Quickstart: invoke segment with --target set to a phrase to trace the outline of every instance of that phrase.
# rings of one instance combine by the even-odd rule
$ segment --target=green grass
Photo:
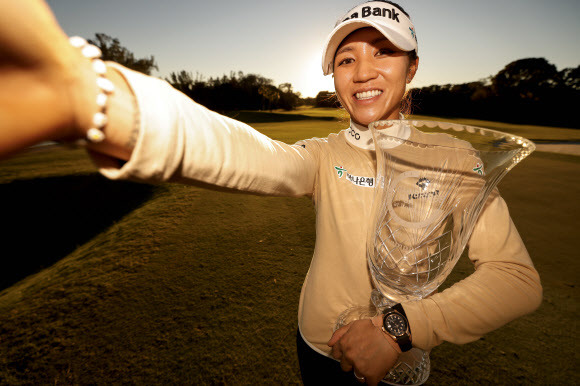
[[[193,187],[169,184],[154,186],[125,182],[110,182],[97,175],[83,150],[55,148],[37,150],[0,163],[0,212],[10,231],[3,233],[0,275],[4,290],[0,292],[0,384],[261,384],[300,384],[295,348],[296,317],[299,293],[314,248],[314,208],[308,199],[276,198],[217,192]],[[580,157],[535,152],[505,178],[499,187],[543,280],[544,302],[538,311],[515,321],[476,342],[462,346],[443,344],[432,351],[433,370],[428,384],[572,384],[580,382],[577,372],[578,266],[576,242],[578,210]],[[266,135],[288,142],[315,136],[322,137],[347,126],[338,111],[314,109],[268,115],[246,112],[245,118]],[[474,269],[463,257],[446,285],[465,277]],[[568,131],[533,126],[534,136],[563,138]],[[494,128],[517,131],[526,136],[524,127],[499,124]],[[284,121],[284,115],[301,115]]]

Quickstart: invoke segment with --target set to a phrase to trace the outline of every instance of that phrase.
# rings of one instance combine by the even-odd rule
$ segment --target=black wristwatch
[[[408,351],[412,348],[410,327],[404,310],[401,304],[397,304],[390,308],[386,308],[383,312],[383,323],[382,330],[387,334],[394,339],[401,349],[402,353]]]

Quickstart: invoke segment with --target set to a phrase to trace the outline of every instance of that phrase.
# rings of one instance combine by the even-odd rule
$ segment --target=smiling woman
[[[410,83],[416,73],[418,65],[418,57],[413,61],[408,53],[399,49],[376,29],[368,27],[354,31],[343,40],[336,53],[334,60],[334,66],[335,86],[338,97],[345,109],[350,112],[352,120],[359,125],[368,126],[371,122],[383,119],[398,119],[400,113],[402,100],[406,90],[406,84]]]
[[[476,273],[446,291],[418,301],[407,301],[386,310],[389,318],[385,323],[382,314],[369,319],[355,321],[333,332],[333,327],[340,313],[353,305],[368,304],[373,286],[367,264],[365,243],[376,175],[375,149],[367,126],[375,120],[399,118],[406,87],[418,70],[417,39],[411,19],[399,5],[388,1],[371,1],[359,5],[343,16],[330,34],[323,55],[323,71],[333,75],[339,98],[352,119],[349,127],[326,138],[313,138],[291,145],[268,138],[247,125],[206,109],[159,79],[137,73],[114,63],[103,64],[98,58],[100,53],[81,39],[74,39],[72,47],[42,0],[22,2],[0,1],[0,130],[0,156],[6,156],[39,141],[88,139],[91,156],[102,174],[108,178],[157,182],[168,181],[275,196],[309,196],[316,206],[316,244],[310,268],[303,285],[299,303],[297,345],[304,384],[349,384],[360,382],[377,385],[402,353],[413,347],[429,350],[442,342],[467,343],[538,307],[541,296],[539,277],[510,218],[504,200],[497,194],[489,201],[478,220],[470,240],[470,257],[476,264]],[[389,320],[407,328],[396,336],[389,332]],[[413,141],[425,134],[408,128],[406,138]],[[33,22],[35,29],[23,28]]]

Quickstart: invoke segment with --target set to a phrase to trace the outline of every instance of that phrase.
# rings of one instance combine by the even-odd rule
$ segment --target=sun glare
[[[315,97],[321,91],[334,91],[334,85],[332,76],[324,76],[322,72],[321,60],[321,56],[320,52],[317,52],[311,56],[306,67],[305,65],[304,83],[297,88],[301,92],[303,97]]]

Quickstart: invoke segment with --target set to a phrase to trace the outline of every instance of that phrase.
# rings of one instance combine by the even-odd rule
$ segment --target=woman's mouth
[[[371,91],[358,92],[355,94],[355,98],[358,100],[365,100],[373,98],[382,94],[382,91],[380,90],[369,90]]]

